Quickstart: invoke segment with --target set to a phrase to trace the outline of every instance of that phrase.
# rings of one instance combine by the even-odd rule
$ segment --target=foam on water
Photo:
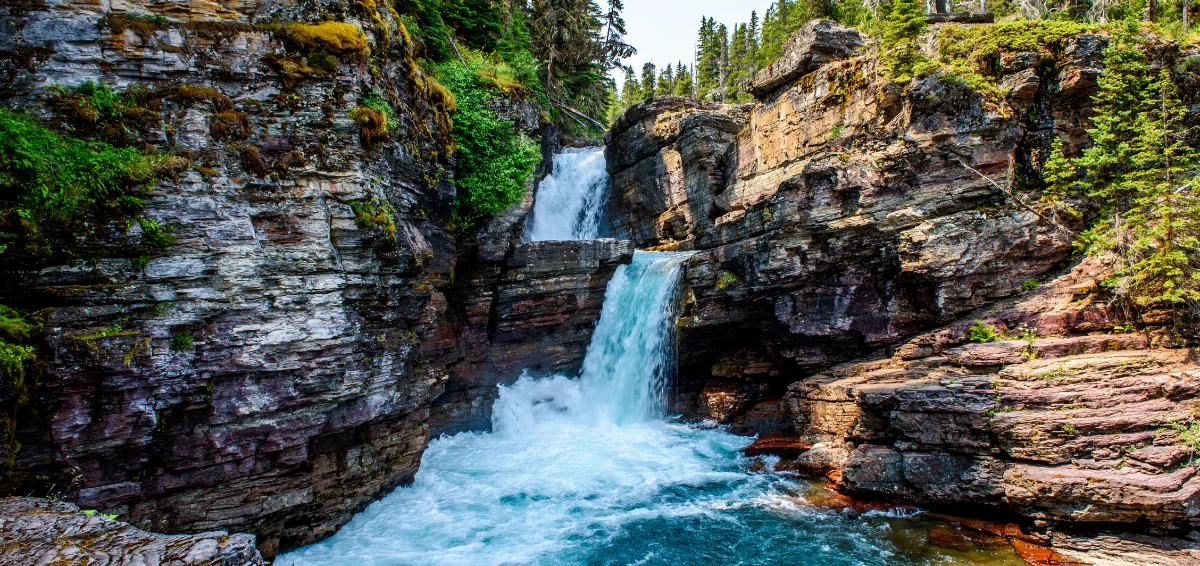
[[[603,147],[569,148],[553,156],[553,171],[539,185],[524,236],[525,241],[574,240],[600,238],[603,234],[603,212],[609,184]]]
[[[619,268],[609,285],[601,317],[579,378],[524,376],[501,391],[493,410],[493,433],[464,433],[432,441],[425,453],[414,483],[369,506],[333,537],[276,559],[278,566],[396,566],[403,565],[596,564],[697,565],[750,564],[980,564],[991,555],[937,552],[904,541],[920,539],[903,525],[913,519],[859,516],[802,505],[806,483],[773,474],[752,473],[740,451],[751,439],[670,422],[661,415],[674,357],[670,342],[675,281],[685,254],[637,253],[631,265]]]

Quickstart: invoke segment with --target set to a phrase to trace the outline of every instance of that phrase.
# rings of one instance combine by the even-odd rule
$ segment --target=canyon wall
[[[820,21],[797,33],[781,63],[759,72],[754,104],[730,106],[663,97],[630,109],[608,133],[614,234],[650,248],[697,250],[685,266],[686,296],[679,337],[680,373],[675,409],[691,418],[726,424],[736,433],[771,435],[753,451],[785,455],[781,467],[829,480],[844,493],[934,506],[991,508],[1022,516],[1033,526],[1072,525],[1179,534],[1196,528],[1200,483],[1186,431],[1195,416],[1200,369],[1187,341],[1163,328],[1161,312],[1142,317],[1147,329],[1135,332],[1100,283],[1110,272],[1105,259],[1071,256],[1076,224],[1062,225],[1039,209],[1042,165],[1055,138],[1071,156],[1090,143],[1086,132],[1107,36],[1082,33],[1028,52],[1000,54],[999,99],[940,72],[902,85],[884,77],[875,50],[855,51],[854,31]],[[996,330],[995,343],[968,343],[974,321]],[[1170,559],[1185,563],[1200,552],[1191,541],[1156,542],[1187,551]]]
[[[142,530],[170,533],[222,530],[252,533],[265,556],[327,537],[367,504],[413,478],[430,435],[430,408],[449,384],[455,385],[434,411],[435,433],[487,426],[487,417],[455,407],[495,396],[495,383],[514,380],[523,365],[558,370],[579,366],[609,276],[632,252],[619,242],[515,245],[527,203],[478,231],[446,229],[455,194],[448,94],[414,60],[416,50],[397,15],[384,4],[251,0],[242,2],[10,2],[0,9],[0,67],[6,78],[0,100],[65,129],[100,127],[69,94],[90,80],[137,100],[137,112],[122,116],[123,142],[164,155],[162,176],[139,213],[147,222],[94,214],[46,235],[39,249],[7,249],[0,270],[0,302],[44,320],[45,335],[30,403],[22,406],[3,450],[32,491],[57,493],[83,507],[114,514]],[[517,96],[496,100],[498,114],[531,135],[554,141],[535,102]],[[144,226],[167,227],[169,244],[155,243]],[[386,125],[364,113],[364,104],[387,107]],[[0,383],[0,400],[14,403],[23,393]],[[6,217],[4,231],[20,230]]]

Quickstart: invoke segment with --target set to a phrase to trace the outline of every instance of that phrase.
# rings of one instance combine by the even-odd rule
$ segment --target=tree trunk
[[[1153,22],[1157,20],[1158,10],[1158,0],[1148,0],[1147,5],[1146,13],[1146,17],[1147,21]]]

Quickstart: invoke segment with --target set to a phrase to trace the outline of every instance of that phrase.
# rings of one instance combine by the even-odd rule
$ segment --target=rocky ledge
[[[0,499],[0,563],[14,565],[92,564],[118,566],[154,565],[167,566],[259,566],[265,563],[255,547],[255,538],[250,535],[212,532],[189,535],[164,535],[145,532],[126,523],[99,515],[94,511],[86,513],[68,503],[35,498],[14,497]]]
[[[767,437],[755,443],[747,453],[774,453],[788,458],[779,467],[830,480],[840,491],[859,497],[911,503],[934,508],[970,506],[1025,517],[1025,533],[1034,542],[1091,564],[1106,555],[1121,563],[1185,564],[1200,557],[1200,543],[1181,537],[1200,526],[1200,467],[1195,460],[1197,419],[1200,415],[1200,351],[1174,347],[1166,334],[1096,332],[1112,326],[1111,315],[1097,290],[1106,271],[1101,260],[1087,260],[1036,290],[977,312],[973,318],[921,335],[872,358],[840,365],[789,386],[784,410],[796,435]],[[1001,338],[987,343],[967,342],[971,327],[995,329]],[[1003,335],[1022,335],[1023,339],[1003,339]]]

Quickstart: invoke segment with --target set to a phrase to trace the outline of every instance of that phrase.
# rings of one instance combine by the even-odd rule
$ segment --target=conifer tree
[[[1091,254],[1112,253],[1116,256],[1115,275],[1105,283],[1136,307],[1169,306],[1176,314],[1181,306],[1195,307],[1200,299],[1200,193],[1195,185],[1200,156],[1186,142],[1186,110],[1168,69],[1153,74],[1136,21],[1114,33],[1105,55],[1105,72],[1098,81],[1098,90],[1093,99],[1096,114],[1088,131],[1094,143],[1069,168],[1063,166],[1059,147],[1046,165],[1047,197],[1052,200],[1071,194],[1089,199],[1099,209],[1097,218],[1079,237],[1076,244]],[[1075,176],[1075,166],[1085,171],[1082,177]]]
[[[917,0],[894,0],[883,24],[883,35],[881,43],[883,54],[885,72],[896,82],[907,82],[912,79],[914,68],[922,59],[919,49],[918,38],[928,25],[923,5]]]
[[[678,63],[673,94],[677,96],[695,97],[695,86],[692,72],[688,66],[681,62]]]
[[[637,50],[625,41],[626,31],[625,22],[621,14],[624,8],[622,0],[608,0],[608,9],[604,18],[604,47],[607,59],[606,63],[609,68],[620,66],[620,61],[636,54]]]
[[[624,66],[624,79],[621,91],[621,112],[644,99],[640,83],[637,78],[634,69],[629,66]]]
[[[645,62],[642,67],[640,91],[643,100],[649,100],[656,94],[656,66],[651,62]]]
[[[655,96],[668,96],[673,94],[674,86],[674,71],[672,65],[668,64],[658,75]]]

